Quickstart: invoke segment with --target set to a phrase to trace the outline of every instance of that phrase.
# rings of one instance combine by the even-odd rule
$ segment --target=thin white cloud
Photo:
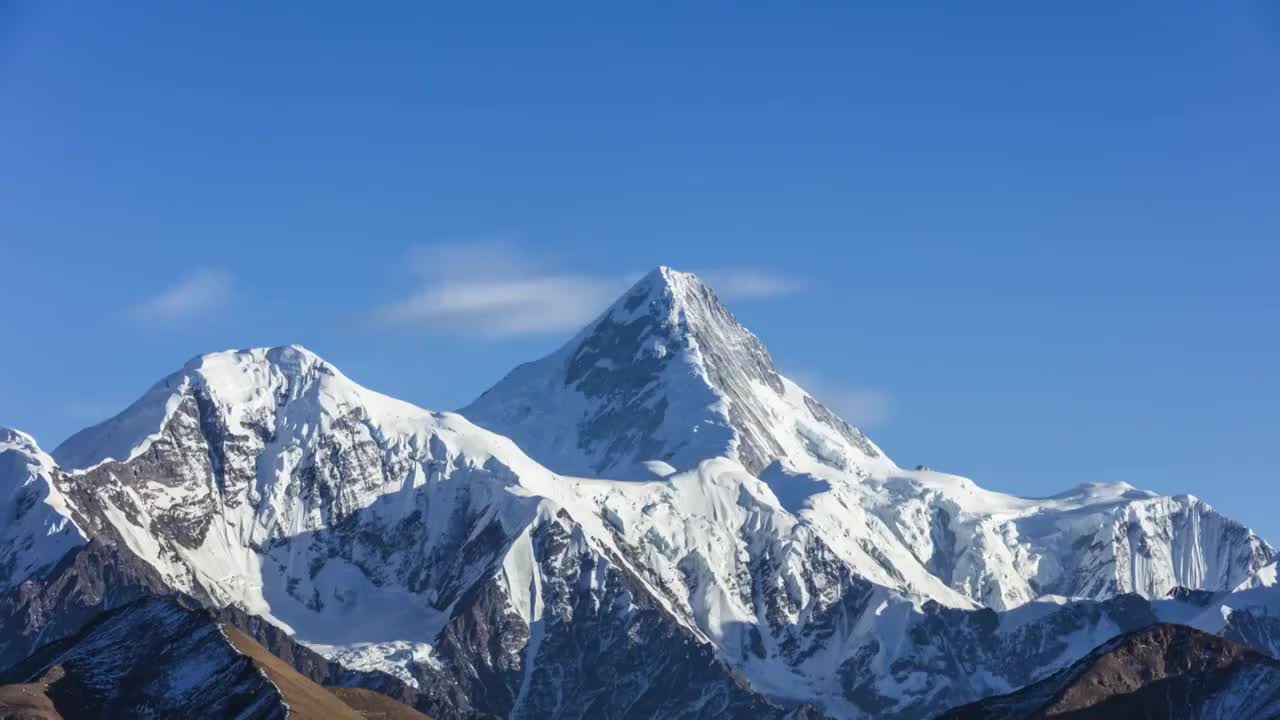
[[[544,272],[540,263],[507,241],[487,241],[465,244],[451,243],[416,248],[411,255],[413,268],[419,276],[419,287],[406,297],[382,308],[379,315],[384,322],[397,326],[420,326],[466,335],[497,337],[530,335],[576,329],[590,321],[628,287],[629,277]]]
[[[412,249],[409,263],[418,280],[416,287],[404,297],[381,307],[376,316],[382,324],[396,327],[419,327],[461,335],[492,337],[504,337],[573,331],[591,321],[640,277],[640,273],[594,274],[555,272],[508,240],[487,240],[474,242],[435,244]],[[726,301],[764,300],[797,291],[804,283],[776,274],[757,270],[727,269],[699,274]]]
[[[705,282],[714,289],[719,297],[727,301],[736,301],[766,300],[796,293],[805,289],[808,283],[800,279],[776,273],[754,269],[711,270],[701,275]]]
[[[625,290],[625,284],[586,276],[540,276],[496,281],[449,281],[417,290],[408,297],[384,308],[383,318],[393,324],[434,326],[465,334],[497,337],[536,334],[577,328],[587,323],[618,294]]]
[[[183,320],[205,315],[222,307],[231,297],[232,281],[230,275],[224,271],[216,269],[203,269],[189,275],[158,294],[130,308],[130,316],[137,321],[161,323]]]

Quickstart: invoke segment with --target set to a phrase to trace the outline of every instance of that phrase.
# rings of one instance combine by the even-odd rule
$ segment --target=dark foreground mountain
[[[1280,662],[1241,645],[1182,625],[1157,624],[1112,640],[1068,668],[1012,694],[991,698],[946,713],[940,720],[1129,720],[1133,718],[1159,718],[1173,720],[1255,720],[1280,717]]]
[[[68,553],[59,564],[11,589],[0,593],[0,670],[7,676],[20,672],[13,667],[52,641],[79,635],[86,628],[114,610],[159,598],[188,607],[198,607],[200,603],[163,585],[152,568],[124,547],[92,540]],[[294,641],[287,631],[234,607],[211,607],[205,611],[230,635],[238,634],[246,637],[315,684],[352,689],[354,698],[385,698],[399,707],[416,707],[431,714],[439,710],[443,716],[481,720],[486,716],[470,711],[467,701],[454,686],[442,683],[412,687],[390,675],[375,671],[351,670],[329,660]],[[12,696],[19,699],[33,695],[30,687],[10,690]],[[144,665],[159,661],[147,656],[136,656]]]
[[[205,611],[187,608],[173,598],[149,598],[104,613],[77,633],[44,647],[0,677],[0,716],[58,718],[76,720],[147,717],[166,718],[235,718],[243,720],[305,719],[310,720],[361,720],[366,716],[329,690],[303,676],[234,626],[217,622]],[[365,697],[360,704],[396,710],[396,717],[419,720],[427,717],[387,698],[374,702]]]

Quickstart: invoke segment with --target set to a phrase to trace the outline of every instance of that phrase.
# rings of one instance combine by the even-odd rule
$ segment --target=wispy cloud
[[[794,375],[794,379],[817,399],[849,423],[863,429],[870,429],[884,424],[892,415],[894,402],[891,393],[880,389],[846,387],[830,381],[815,373],[801,372]]]
[[[163,323],[189,319],[205,315],[222,307],[231,297],[232,281],[228,272],[217,269],[202,269],[187,276],[174,285],[130,308],[128,313],[136,321],[151,323]]]
[[[416,248],[411,255],[413,266],[419,277],[418,287],[406,297],[383,307],[379,313],[381,320],[392,325],[425,327],[466,335],[501,337],[536,334],[574,329],[584,325],[626,289],[631,277],[546,272],[539,262],[508,241],[487,241],[467,244],[441,244]]]
[[[376,318],[385,325],[396,327],[419,327],[461,335],[503,337],[562,332],[578,329],[593,319],[643,274],[638,272],[589,274],[548,270],[547,264],[507,240],[489,240],[473,242],[436,244],[415,248],[410,254],[410,265],[418,280],[414,289],[403,297],[378,309]],[[725,301],[752,301],[770,299],[797,291],[805,284],[779,274],[747,269],[725,269],[698,273]]]

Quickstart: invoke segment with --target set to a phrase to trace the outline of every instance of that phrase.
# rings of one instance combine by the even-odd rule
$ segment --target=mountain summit
[[[54,458],[65,468],[83,469],[107,460],[126,461],[132,455],[146,450],[177,412],[188,408],[196,422],[210,422],[218,415],[237,430],[246,430],[271,419],[277,407],[292,406],[296,414],[300,400],[318,409],[325,404],[358,404],[356,395],[370,394],[349,381],[333,366],[299,344],[278,347],[209,353],[191,359],[180,369],[153,385],[141,398],[114,417],[76,433],[53,451]]]
[[[777,460],[797,470],[819,465],[855,472],[866,465],[892,465],[872,442],[779,372],[761,341],[741,325],[699,277],[663,266],[651,271],[570,342],[546,358],[519,366],[460,413],[477,424],[512,439],[541,464],[565,474],[633,480],[690,468],[708,457],[731,457],[755,474]]]

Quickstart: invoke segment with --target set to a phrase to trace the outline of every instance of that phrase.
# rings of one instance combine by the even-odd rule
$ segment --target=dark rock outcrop
[[[939,720],[1014,720],[1167,718],[1171,720],[1239,720],[1243,718],[1272,718],[1280,716],[1280,662],[1243,646],[1183,625],[1156,624],[1114,639],[1062,671],[1011,694],[988,699],[947,712]]]

